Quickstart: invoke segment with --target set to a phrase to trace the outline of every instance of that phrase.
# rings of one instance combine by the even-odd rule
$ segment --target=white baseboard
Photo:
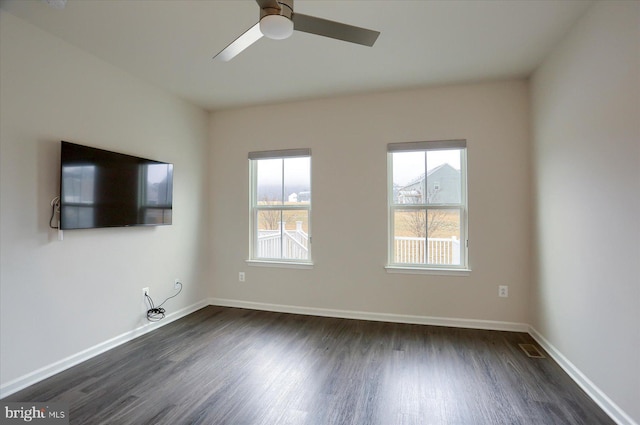
[[[210,298],[209,302],[211,305],[277,312],[350,319],[426,325],[489,330],[520,332],[528,332],[529,325],[522,323],[466,319],[394,314],[356,311],[328,309],[252,302],[218,298]]]
[[[522,323],[467,319],[393,314],[357,311],[328,309],[252,302],[218,298],[209,298],[170,314],[162,321],[141,326],[61,360],[20,377],[0,386],[0,399],[5,397],[109,350],[190,314],[208,305],[243,308],[257,310],[328,317],[413,324],[489,330],[520,332],[528,332],[580,387],[619,425],[639,425],[630,417],[532,326]]]
[[[619,425],[639,425],[629,416],[601,390],[554,346],[534,328],[530,325],[529,333],[538,343],[561,367],[609,416]]]
[[[43,367],[6,383],[0,387],[0,399],[4,398],[18,391],[74,366],[80,363],[127,342],[170,323],[207,306],[209,303],[205,300],[199,302],[167,315],[162,321],[150,323],[129,331],[51,364]]]

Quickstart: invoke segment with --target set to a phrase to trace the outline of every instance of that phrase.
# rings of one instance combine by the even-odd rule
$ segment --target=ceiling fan
[[[64,9],[64,8],[66,4],[67,0],[44,0],[49,6],[55,9]]]
[[[264,36],[276,40],[288,38],[295,30],[318,35],[367,46],[373,46],[380,33],[376,31],[293,12],[293,0],[256,0],[260,8],[260,17],[259,22],[255,24],[220,52],[213,57],[215,59],[227,62]]]

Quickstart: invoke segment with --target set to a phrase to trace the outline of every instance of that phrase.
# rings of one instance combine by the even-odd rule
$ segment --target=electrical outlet
[[[180,290],[182,286],[182,284],[179,278],[176,278],[174,281],[174,290]]]
[[[245,272],[239,272],[238,278],[240,282],[245,282]]]
[[[143,298],[146,298],[146,296],[150,296],[150,292],[148,287],[144,287],[146,288],[142,288]]]
[[[500,285],[498,289],[498,296],[500,297],[504,297],[504,298],[508,297],[508,286],[506,285]]]

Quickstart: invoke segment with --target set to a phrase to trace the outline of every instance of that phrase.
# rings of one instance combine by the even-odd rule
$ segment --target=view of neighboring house
[[[288,202],[290,203],[305,202],[310,202],[310,196],[311,192],[309,191],[301,191],[297,193],[294,192],[289,195],[288,196]]]
[[[460,202],[461,196],[460,171],[445,163],[427,171],[426,176],[423,174],[405,186],[394,188],[394,198],[401,204],[412,204],[429,203],[433,204],[444,203],[455,203]]]

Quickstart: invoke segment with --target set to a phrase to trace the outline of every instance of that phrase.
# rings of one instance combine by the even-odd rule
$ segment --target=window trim
[[[467,142],[463,139],[449,140],[389,143],[387,147],[387,263],[385,269],[390,273],[434,274],[453,275],[466,275],[471,271],[469,261],[468,212],[469,208],[468,197]],[[393,204],[393,154],[399,152],[423,152],[431,151],[451,150],[461,150],[460,158],[461,176],[461,199],[459,204]],[[395,210],[408,209],[422,210],[426,212],[430,209],[456,209],[460,211],[460,265],[442,264],[398,263],[394,261],[395,255],[394,224]]]
[[[309,157],[309,173],[310,189],[312,186],[312,172],[311,149],[303,148],[298,149],[290,149],[250,152],[248,153],[250,190],[249,197],[249,216],[250,220],[249,239],[249,255],[246,261],[248,264],[265,266],[303,268],[313,265],[312,256],[312,199],[308,203],[297,206],[295,205],[285,205],[283,200],[283,205],[267,205],[259,206],[257,202],[257,168],[258,160],[267,159],[281,159],[303,157]],[[260,211],[269,211],[267,210],[290,211],[307,211],[308,256],[308,260],[300,259],[258,257],[256,254],[258,232],[257,231],[258,215]]]

